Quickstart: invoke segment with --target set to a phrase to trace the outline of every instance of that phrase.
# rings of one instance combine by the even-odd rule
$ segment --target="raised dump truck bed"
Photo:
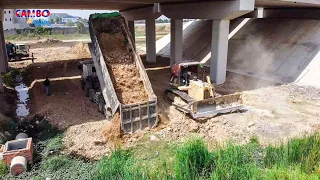
[[[101,87],[101,90],[106,103],[106,115],[115,116],[113,115],[119,110],[121,121],[121,127],[124,132],[133,132],[142,129],[155,127],[158,121],[157,106],[157,98],[154,93],[150,82],[139,55],[136,53],[131,35],[124,18],[118,13],[105,13],[103,14],[94,14],[90,16],[89,23],[90,34],[92,42],[89,46],[93,59]]]

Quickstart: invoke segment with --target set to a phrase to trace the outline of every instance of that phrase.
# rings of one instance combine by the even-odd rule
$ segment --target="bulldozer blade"
[[[229,113],[243,108],[241,96],[241,94],[231,94],[233,95],[229,95],[221,96],[216,98],[212,98],[200,101],[195,102],[191,105],[192,109],[190,113],[191,115],[194,119],[203,118],[207,118],[212,117],[218,114]]]

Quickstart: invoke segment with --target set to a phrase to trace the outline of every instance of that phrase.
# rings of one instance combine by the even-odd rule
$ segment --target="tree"
[[[61,17],[55,17],[55,23],[61,23],[62,19]]]
[[[77,26],[78,33],[84,33],[85,32],[85,28],[84,23],[81,22],[77,22],[76,26]]]
[[[53,24],[55,21],[53,18],[49,18],[50,23]]]
[[[66,26],[74,26],[74,23],[70,20],[69,19],[66,23]]]

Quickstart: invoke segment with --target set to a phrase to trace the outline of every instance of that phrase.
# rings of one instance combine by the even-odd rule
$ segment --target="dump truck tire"
[[[91,88],[92,90],[92,87],[90,83],[89,82],[85,82],[84,91],[86,96],[89,97],[89,92]]]
[[[94,102],[94,98],[95,90],[94,89],[90,89],[89,92],[89,98],[91,102]]]
[[[27,168],[27,159],[23,156],[17,156],[13,158],[11,162],[10,168],[10,172],[11,174],[16,176],[25,172],[26,172]]]
[[[99,104],[98,102],[99,112],[102,112],[100,113],[105,114],[106,110],[105,109],[105,101],[101,98],[99,98]]]
[[[15,138],[15,140],[27,139],[28,137],[29,136],[25,133],[19,133]]]

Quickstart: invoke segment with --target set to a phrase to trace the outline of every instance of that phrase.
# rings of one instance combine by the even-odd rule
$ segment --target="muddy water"
[[[30,113],[27,103],[29,99],[29,91],[28,93],[29,88],[23,83],[22,82],[22,78],[20,77],[16,79],[18,83],[15,89],[17,93],[18,99],[17,105],[16,112],[17,117],[21,119],[29,115]]]

